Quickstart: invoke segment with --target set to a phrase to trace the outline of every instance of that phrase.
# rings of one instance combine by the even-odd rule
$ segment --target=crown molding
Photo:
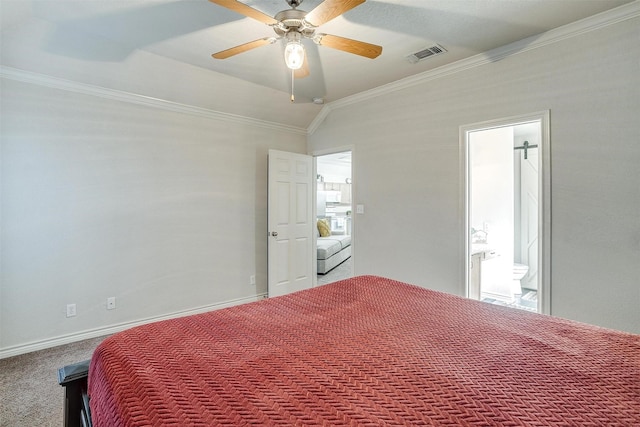
[[[72,92],[139,105],[216,120],[224,121],[274,130],[306,135],[307,129],[241,116],[174,102],[137,94],[81,83],[10,67],[0,65],[0,78],[12,80]]]
[[[621,6],[540,34],[449,64],[350,96],[326,104],[307,130],[309,134],[313,134],[332,111],[411,87],[500,60],[510,56],[536,49],[570,38],[606,27],[630,19],[640,16],[640,0],[632,2]]]
[[[331,105],[333,103],[325,104],[321,110],[308,127],[306,132],[310,135],[313,134],[317,129],[324,121],[325,119],[333,109]]]

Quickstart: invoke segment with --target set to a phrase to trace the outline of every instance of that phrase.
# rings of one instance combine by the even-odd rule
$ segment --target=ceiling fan
[[[273,17],[236,0],[208,0],[211,2],[271,26],[276,33],[275,37],[266,37],[236,46],[213,54],[212,58],[225,59],[258,47],[274,43],[281,38],[287,40],[284,55],[286,65],[296,78],[306,77],[309,73],[305,57],[305,52],[301,40],[305,38],[313,40],[316,44],[373,59],[380,55],[383,47],[377,45],[333,35],[316,32],[317,28],[327,22],[365,2],[367,0],[325,0],[309,13],[296,9],[304,0],[285,0],[291,8],[278,13]]]

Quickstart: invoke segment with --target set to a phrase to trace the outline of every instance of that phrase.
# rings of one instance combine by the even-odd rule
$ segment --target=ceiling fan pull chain
[[[293,103],[295,102],[294,91],[294,71],[295,70],[291,69],[291,103]]]

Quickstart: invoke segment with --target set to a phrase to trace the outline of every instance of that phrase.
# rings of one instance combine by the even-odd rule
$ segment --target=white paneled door
[[[312,197],[315,183],[312,179],[312,157],[295,153],[269,150],[268,219],[268,290],[269,298],[312,287],[313,229]]]

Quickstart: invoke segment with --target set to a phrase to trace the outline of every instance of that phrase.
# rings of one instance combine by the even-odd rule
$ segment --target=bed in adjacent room
[[[640,336],[466,299],[375,276],[361,276],[304,291],[212,312],[135,327],[110,337],[97,348],[90,363],[87,392],[92,426],[221,425],[632,425],[640,425]]]

